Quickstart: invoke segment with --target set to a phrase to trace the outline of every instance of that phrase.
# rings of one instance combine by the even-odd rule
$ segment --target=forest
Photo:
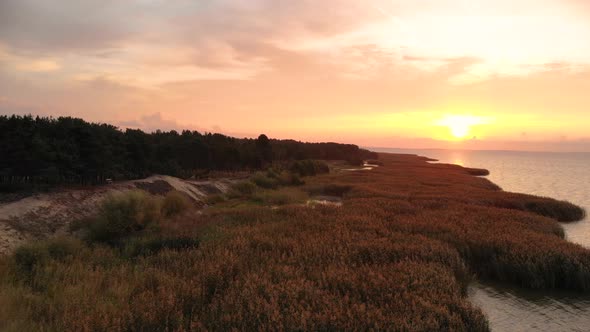
[[[275,162],[311,159],[334,160],[344,160],[357,165],[365,159],[376,158],[376,154],[352,144],[324,143],[305,143],[293,140],[282,140],[270,139],[262,133],[257,139],[230,137],[226,135],[185,130],[181,132],[173,131],[157,131],[150,134],[138,129],[122,130],[110,124],[88,122],[82,119],[70,117],[40,117],[11,115],[0,117],[0,191],[5,192],[67,184],[103,184],[107,179],[118,180],[142,178],[154,174],[160,174],[188,178],[212,170],[234,171],[262,169]]]

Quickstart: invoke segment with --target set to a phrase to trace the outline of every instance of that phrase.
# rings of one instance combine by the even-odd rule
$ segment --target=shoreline
[[[489,327],[481,310],[471,305],[466,293],[472,274],[532,289],[568,289],[585,293],[590,292],[590,250],[566,241],[560,224],[550,217],[571,221],[579,217],[581,211],[572,204],[542,197],[506,192],[485,178],[476,175],[484,172],[454,165],[429,163],[426,158],[413,155],[381,154],[379,161],[384,164],[369,171],[349,171],[306,177],[304,186],[273,189],[259,189],[265,196],[241,196],[202,212],[162,224],[163,232],[174,235],[180,229],[184,232],[191,229],[192,220],[206,220],[214,229],[194,228],[195,235],[200,241],[199,248],[182,251],[165,251],[159,255],[144,260],[119,262],[118,271],[134,270],[137,263],[166,276],[170,294],[180,297],[186,281],[212,283],[226,295],[216,300],[221,311],[233,314],[224,320],[209,303],[198,309],[205,314],[190,319],[207,328],[260,328],[280,325],[285,328],[362,328],[411,325],[424,329],[462,329],[488,331]],[[102,309],[102,294],[96,293],[93,300],[77,298],[81,306],[74,315],[66,316],[67,308],[54,313],[54,321],[76,326],[78,319],[98,324],[95,305]],[[75,290],[90,287],[81,282],[89,272],[86,261],[98,254],[94,248],[82,249],[86,258],[74,253],[71,259],[79,265],[77,283],[59,286],[56,294],[76,294]],[[305,192],[342,197],[342,206],[301,205],[277,196],[286,194],[305,199]],[[127,317],[139,314],[125,304],[134,301],[127,293],[118,293],[108,301],[117,311],[109,311],[109,317]],[[155,313],[186,319],[176,308],[182,303],[173,302],[155,309]],[[304,309],[291,311],[275,302],[266,300],[286,297],[286,303],[300,302]],[[58,261],[50,261],[56,278],[67,271],[67,266]],[[191,303],[208,303],[207,294],[192,294]],[[268,310],[277,310],[276,322],[262,320]],[[105,269],[101,278],[111,279],[115,270]],[[9,295],[10,285],[3,284],[0,293]],[[290,284],[289,292],[282,295],[281,284]],[[34,320],[36,313],[23,310],[22,314]],[[158,299],[158,292],[148,291],[153,301]],[[291,320],[303,313],[307,315],[303,321]],[[335,310],[345,303],[348,313]],[[149,303],[134,299],[139,308]],[[138,282],[130,277],[128,288]],[[218,271],[234,271],[226,276]],[[25,287],[19,297],[27,297]],[[2,305],[12,305],[9,298]],[[324,317],[336,317],[335,322]],[[383,310],[390,314],[377,314]]]

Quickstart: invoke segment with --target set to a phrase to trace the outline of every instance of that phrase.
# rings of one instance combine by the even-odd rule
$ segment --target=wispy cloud
[[[39,0],[6,0],[0,2],[0,90],[15,105],[25,105],[36,112],[82,116],[93,120],[135,123],[146,128],[169,125],[164,119],[173,119],[181,124],[195,123],[204,129],[219,124],[233,132],[260,132],[272,125],[276,135],[293,134],[314,120],[319,111],[328,123],[339,123],[341,114],[360,114],[371,122],[385,113],[438,112],[481,112],[535,114],[555,120],[559,111],[559,123],[576,129],[574,135],[584,136],[577,126],[579,116],[590,110],[590,102],[586,96],[590,74],[590,24],[587,1],[577,0],[468,1],[460,0],[393,1],[389,0],[278,1],[272,0],[148,0],[85,0],[64,4]],[[391,131],[403,131],[403,123],[391,123]],[[148,119],[158,113],[161,119],[150,124]],[[530,128],[531,136],[547,128]],[[342,129],[340,136],[351,134]],[[519,135],[499,130],[505,135]]]

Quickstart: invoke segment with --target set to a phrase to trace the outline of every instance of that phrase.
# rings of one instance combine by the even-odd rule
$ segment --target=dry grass
[[[569,204],[549,199],[502,192],[485,179],[472,176],[462,167],[428,164],[423,159],[406,155],[381,155],[382,166],[371,171],[349,172],[305,178],[308,192],[335,192],[344,197],[343,207],[287,205],[277,209],[253,205],[242,208],[218,208],[206,210],[205,214],[185,213],[161,223],[157,233],[128,241],[128,250],[96,245],[53,257],[47,249],[33,249],[41,258],[24,278],[13,256],[0,263],[0,329],[15,330],[113,331],[134,330],[314,330],[487,331],[488,325],[480,310],[472,306],[465,297],[466,286],[473,274],[535,288],[562,288],[590,291],[590,251],[565,241],[560,225],[548,216],[571,220],[577,215]]]

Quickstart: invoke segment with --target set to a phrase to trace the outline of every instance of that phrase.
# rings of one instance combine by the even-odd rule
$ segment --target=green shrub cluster
[[[293,162],[290,168],[291,171],[300,175],[301,176],[310,176],[327,173],[330,171],[329,166],[325,162],[317,160],[301,160]]]
[[[255,185],[261,188],[269,189],[273,189],[277,188],[280,184],[277,177],[276,177],[271,172],[270,177],[268,173],[266,174],[261,172],[257,172],[259,173],[254,174],[250,179]]]
[[[42,268],[47,263],[51,260],[61,261],[72,255],[79,253],[84,248],[83,243],[73,238],[60,237],[30,244],[24,245],[16,249],[12,256],[14,272],[17,278],[29,282],[33,279],[34,273]]]
[[[189,209],[192,203],[191,202],[187,195],[179,191],[173,190],[167,194],[162,202],[161,210],[162,214],[166,217],[171,217],[175,215],[179,214]]]
[[[162,203],[157,198],[142,191],[131,191],[129,192],[114,194],[107,197],[100,206],[97,217],[90,223],[87,236],[89,240],[100,242],[114,243],[118,241],[122,238],[135,232],[143,230],[149,226],[159,222],[161,215],[160,207]]]
[[[112,194],[105,198],[99,207],[97,215],[89,220],[77,223],[73,227],[85,230],[85,236],[91,242],[100,242],[112,244],[117,244],[126,237],[145,230],[150,227],[154,227],[158,226],[163,218],[169,218],[179,214],[190,208],[192,204],[189,199],[185,194],[175,190],[171,191],[163,198],[151,195],[143,191],[136,190],[120,193]]]
[[[237,198],[242,197],[246,198],[250,197],[255,193],[256,189],[256,185],[253,183],[249,181],[242,181],[232,184],[229,190],[227,195],[231,198]]]
[[[281,186],[295,186],[304,184],[300,177],[298,173],[290,171],[285,170],[277,171],[271,168],[265,172],[258,172],[249,179],[257,186],[261,188],[268,189],[275,189]]]

